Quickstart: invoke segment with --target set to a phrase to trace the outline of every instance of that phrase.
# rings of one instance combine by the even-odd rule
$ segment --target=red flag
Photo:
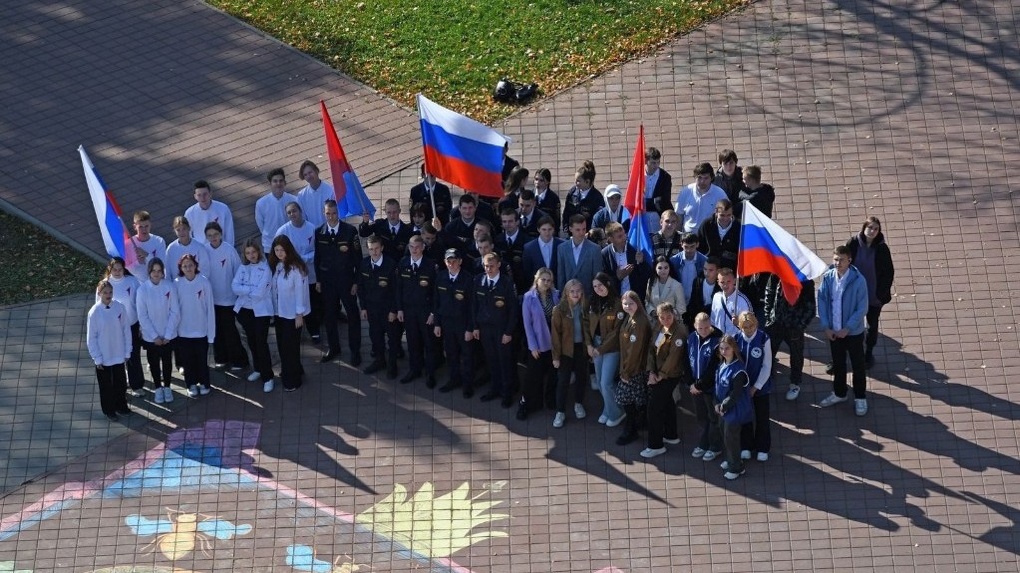
[[[625,209],[630,212],[631,218],[630,228],[628,232],[628,241],[630,245],[640,252],[644,253],[645,263],[649,264],[653,262],[650,235],[651,231],[646,229],[644,201],[646,177],[644,171],[644,153],[645,145],[644,140],[643,125],[641,125],[633,159],[631,170],[624,202]]]
[[[367,213],[373,218],[377,210],[368,198],[356,174],[347,159],[325,105],[321,99],[320,104],[330,170],[334,193],[338,206],[338,213],[340,218]]]
[[[639,134],[635,150],[629,179],[624,201],[624,207],[630,212],[632,220],[643,216],[644,212],[644,199],[646,178],[644,172],[644,151],[645,145],[644,141],[643,124],[639,128]]]

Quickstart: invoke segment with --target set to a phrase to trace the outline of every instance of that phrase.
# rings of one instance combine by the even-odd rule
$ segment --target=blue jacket
[[[771,371],[772,367],[771,341],[765,331],[759,328],[749,341],[742,332],[736,338],[741,354],[745,362],[745,369],[748,375],[750,386],[756,386],[760,378],[765,377],[765,381],[757,393],[764,395],[770,393],[772,385]]]
[[[847,271],[846,283],[841,301],[842,322],[843,328],[847,328],[851,336],[862,334],[866,328],[865,318],[869,307],[869,297],[865,278],[852,264]],[[832,296],[835,289],[836,273],[835,266],[831,266],[823,275],[821,284],[818,294],[818,314],[822,328],[826,330],[833,330],[833,319]]]
[[[715,375],[719,361],[717,349],[723,333],[714,327],[712,333],[706,338],[702,339],[696,330],[689,333],[687,343],[688,359],[693,379],[692,384],[702,392],[713,393],[715,384]]]
[[[750,422],[752,418],[752,403],[747,387],[749,383],[744,363],[738,359],[729,363],[721,362],[716,373],[715,402],[721,406],[724,422],[728,424],[742,424]]]

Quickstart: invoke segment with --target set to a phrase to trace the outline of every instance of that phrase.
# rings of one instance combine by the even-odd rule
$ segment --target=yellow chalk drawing
[[[151,549],[155,546],[168,559],[172,561],[182,558],[194,551],[197,546],[206,555],[210,549],[212,539],[228,540],[237,535],[244,535],[251,532],[253,526],[245,524],[236,525],[228,521],[194,513],[184,513],[167,509],[167,519],[151,520],[136,514],[125,517],[125,524],[139,537],[158,536],[146,549]]]
[[[406,545],[414,551],[433,558],[447,557],[475,543],[488,539],[508,537],[508,533],[503,531],[472,531],[500,520],[508,519],[510,515],[490,513],[489,510],[501,504],[501,501],[478,501],[489,491],[470,497],[470,485],[466,482],[455,490],[436,498],[433,485],[426,482],[411,499],[405,486],[396,483],[393,493],[370,508],[355,517],[355,521],[372,529],[375,533],[387,536]]]

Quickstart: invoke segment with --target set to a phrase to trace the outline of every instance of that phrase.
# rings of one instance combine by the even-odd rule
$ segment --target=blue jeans
[[[606,354],[600,354],[594,359],[595,373],[604,403],[602,415],[611,420],[619,419],[623,413],[622,409],[616,404],[615,389],[618,373],[620,358],[619,351]]]

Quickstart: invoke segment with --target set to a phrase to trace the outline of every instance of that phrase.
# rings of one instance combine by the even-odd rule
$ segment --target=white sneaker
[[[769,457],[769,454],[764,452],[759,452],[756,458],[758,462],[764,462],[768,461]]]
[[[706,451],[706,450],[700,447],[697,447],[692,451],[691,456],[694,458],[701,458],[705,455]]]
[[[724,474],[724,478],[728,480],[734,480],[738,478],[745,473],[745,470],[741,470],[740,472],[734,472],[728,471]]]
[[[158,386],[154,392],[155,398],[155,404],[163,404],[165,400],[164,397],[163,388]]]
[[[600,415],[598,419],[598,423],[603,425],[607,423],[608,421],[608,417],[604,415]]]
[[[127,389],[127,394],[135,398],[143,396],[143,392],[133,389]]]
[[[646,448],[640,452],[640,456],[647,458],[653,458],[666,453],[666,447],[656,449]]]
[[[198,397],[199,393],[199,390],[197,385],[191,385],[193,386],[189,386],[188,391],[189,396],[193,398]]]
[[[720,464],[720,468],[724,470],[728,470],[729,466],[728,461],[725,461],[725,460]]]
[[[718,452],[709,450],[704,453],[703,458],[702,456],[703,461],[712,461],[718,457],[721,452]]]
[[[855,407],[855,412],[857,416],[865,416],[868,411],[868,404],[866,399],[854,399]]]
[[[209,386],[201,385],[199,388],[200,394],[204,396],[209,394],[211,390]]]
[[[800,392],[800,386],[798,385],[791,384],[787,392],[786,391],[785,399],[788,401],[792,401],[796,400],[799,396]]]
[[[752,456],[750,450],[742,450],[740,453],[740,458],[743,460],[750,460]]]
[[[582,404],[576,402],[574,406],[575,417],[578,419],[584,419],[586,416],[586,411]]]
[[[557,412],[555,415],[552,426],[555,428],[562,428],[564,424],[566,417],[565,413],[561,412]]]
[[[269,393],[273,391],[274,389],[274,380],[276,379],[270,379],[269,381],[265,382],[263,386],[263,390],[265,393]]]
[[[673,445],[677,445],[681,443],[681,439],[680,438],[676,438],[672,439],[663,438],[663,442],[666,444]]]
[[[170,387],[166,387],[162,389],[163,391],[164,399],[164,403],[172,403],[174,400],[174,395],[173,391]]]
[[[257,382],[260,378],[260,373],[256,371],[253,371],[252,373],[248,375],[247,380],[250,382]]]
[[[626,413],[623,413],[618,419],[614,420],[609,420],[605,423],[607,427],[615,427],[619,425],[623,422],[627,415]]]
[[[834,405],[840,403],[844,402],[848,400],[848,396],[839,397],[833,392],[819,403],[819,407],[829,407]]]

